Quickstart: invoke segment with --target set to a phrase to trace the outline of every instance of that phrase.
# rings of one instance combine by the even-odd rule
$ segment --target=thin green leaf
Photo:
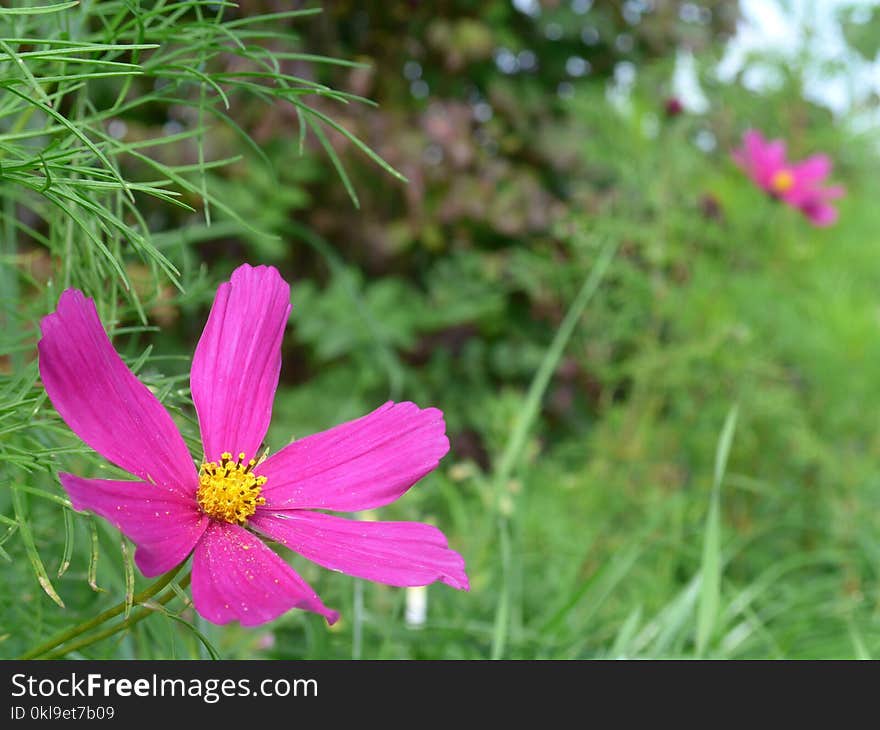
[[[38,582],[47,595],[60,607],[64,608],[65,604],[56,591],[49,578],[45,567],[37,549],[26,513],[25,501],[22,495],[22,486],[15,484],[10,484],[14,512],[19,526],[19,531],[27,556]]]
[[[64,510],[62,512],[64,521],[65,539],[63,552],[57,573],[57,577],[61,578],[69,568],[73,551],[74,543],[74,514],[72,510]]]
[[[310,107],[303,105],[302,110],[308,114],[318,118],[344,136],[384,170],[399,180],[404,182],[408,182],[406,177],[395,169],[383,159],[367,145],[356,136],[326,115]]]
[[[333,164],[355,208],[359,209],[360,205],[358,197],[356,192],[341,161],[320,126],[311,120],[309,120],[313,132],[316,136]]]
[[[7,90],[13,93],[55,119],[73,134],[95,154],[113,175],[122,188],[126,190],[127,194],[133,199],[133,195],[129,189],[126,181],[121,177],[105,154],[79,130],[62,115],[46,104],[30,98],[26,95],[14,88],[14,85],[6,84]]]
[[[134,578],[134,566],[131,552],[126,538],[123,535],[120,539],[120,544],[123,562],[125,585],[125,600],[124,619],[128,619],[133,603],[135,579]]]
[[[197,629],[193,624],[170,610],[164,606],[154,601],[149,601],[141,605],[164,615],[168,618],[181,624],[187,627],[192,634],[201,642],[209,654],[212,660],[221,660],[221,656],[219,652],[202,632]],[[183,593],[178,589],[177,593]]]
[[[96,592],[107,592],[97,585],[97,570],[99,554],[99,541],[97,525],[94,517],[90,516],[88,521],[90,534],[90,557],[88,569],[88,583],[91,589]]]
[[[728,414],[721,432],[716,451],[713,482],[708,513],[706,519],[700,575],[700,587],[696,627],[696,648],[698,656],[704,656],[709,641],[715,628],[720,608],[721,576],[722,568],[720,491],[736,426],[738,407],[734,406]]]
[[[0,8],[0,16],[7,15],[37,15],[63,11],[74,7],[79,4],[79,0],[70,0],[70,1],[51,5],[27,7],[5,8]]]

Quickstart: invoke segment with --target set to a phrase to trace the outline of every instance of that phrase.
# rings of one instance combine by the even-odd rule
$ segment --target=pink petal
[[[338,613],[327,608],[313,590],[277,555],[255,536],[239,526],[212,520],[210,525],[195,549],[192,574],[192,592],[195,608],[204,617],[215,624],[224,624],[237,619],[243,626],[258,625],[274,619],[292,608],[298,608],[322,614],[331,625],[338,619]]]
[[[803,185],[814,186],[822,181],[830,174],[832,165],[831,159],[827,155],[819,154],[808,158],[792,166],[792,172],[794,176],[796,184]]]
[[[763,145],[763,138],[758,131],[748,130],[743,136],[743,145],[733,150],[732,155],[734,162],[749,174],[753,173],[757,151],[761,149]]]
[[[792,172],[794,179],[794,185],[782,197],[788,204],[802,208],[811,206],[813,201],[819,199],[832,199],[844,194],[841,187],[825,188],[820,187],[821,182],[830,174],[831,166],[831,160],[825,155],[816,155],[792,167]]]
[[[837,209],[821,201],[814,201],[809,205],[802,207],[801,210],[811,223],[818,227],[826,227],[835,223],[838,217]]]
[[[162,574],[184,561],[207,528],[209,518],[198,511],[194,498],[186,498],[175,492],[144,482],[87,479],[61,472],[59,477],[76,510],[88,510],[108,520],[137,545],[135,560],[142,573],[149,578]]]
[[[192,494],[197,484],[197,475],[193,461],[181,436],[169,414],[150,391],[132,374],[115,351],[101,324],[93,301],[77,290],[68,289],[61,295],[56,312],[43,318],[41,324],[42,338],[38,345],[40,376],[51,402],[69,427],[87,444],[116,465],[146,481],[186,494]]]
[[[768,143],[761,152],[760,159],[761,166],[766,169],[774,172],[780,168],[786,166],[786,147],[784,142],[780,140],[773,140]]]
[[[411,402],[395,403],[389,401],[370,414],[292,443],[256,467],[255,472],[268,478],[261,495],[268,501],[263,510],[304,509],[315,508],[349,512],[378,507],[394,501],[426,474],[434,469],[449,449],[442,412],[435,408],[421,409]]]
[[[411,522],[373,522],[352,520],[315,512],[296,510],[279,514],[258,513],[249,521],[253,527],[319,565],[357,577],[395,586],[420,586],[439,581],[458,589],[468,590],[469,585],[463,558],[450,548],[443,533],[430,525]]]
[[[191,374],[191,391],[198,415],[206,460],[219,460],[222,453],[228,451],[236,456],[243,451],[248,458],[258,457],[258,451],[269,425],[274,395],[277,387],[281,364],[281,342],[291,308],[289,287],[275,268],[263,266],[254,267],[244,264],[234,271],[230,280],[219,287],[206,325],[194,355]]]
[[[760,131],[753,129],[748,129],[743,135],[743,143],[746,154],[751,158],[759,156],[767,144],[767,142]]]
[[[822,205],[826,205],[828,201],[841,197],[843,194],[843,189],[839,187],[833,187],[827,188],[796,186],[782,196],[782,199],[788,204],[792,206],[806,211],[816,206]]]
[[[830,186],[828,187],[821,188],[821,197],[825,200],[832,200],[842,198],[845,194],[845,188],[842,186]]]
[[[757,185],[766,190],[771,189],[771,182],[775,173],[786,166],[786,159],[785,144],[780,140],[767,141],[758,130],[747,130],[743,136],[743,148],[734,152],[734,160],[747,171],[749,175]]]

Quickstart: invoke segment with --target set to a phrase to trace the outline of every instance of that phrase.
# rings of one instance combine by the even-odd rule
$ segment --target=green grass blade
[[[532,381],[524,403],[513,426],[494,478],[493,494],[503,537],[507,532],[507,517],[500,513],[500,504],[507,484],[519,462],[529,433],[539,413],[540,406],[547,388],[576,326],[588,304],[598,289],[616,253],[618,245],[616,239],[610,239],[605,244],[564,318],[544,356]],[[491,653],[493,660],[502,658],[506,649],[510,603],[509,595],[512,569],[510,550],[502,554],[502,583],[495,615]]]
[[[711,638],[719,615],[722,565],[720,491],[736,426],[738,407],[734,406],[727,415],[717,446],[709,510],[706,519],[700,575],[700,590],[697,611],[696,634],[696,648],[698,656],[704,656],[708,643]]]

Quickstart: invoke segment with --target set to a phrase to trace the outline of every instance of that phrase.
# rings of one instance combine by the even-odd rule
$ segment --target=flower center
[[[782,194],[790,190],[795,182],[793,174],[788,170],[783,169],[776,172],[771,179],[771,187],[774,192]]]
[[[201,464],[199,472],[199,487],[197,493],[197,499],[199,506],[204,513],[215,519],[241,525],[254,514],[258,506],[265,504],[265,498],[260,496],[262,486],[267,482],[266,477],[253,474],[252,470],[256,463],[254,459],[245,462],[245,453],[239,453],[237,461],[233,462],[231,453],[223,452],[220,462],[205,462]]]

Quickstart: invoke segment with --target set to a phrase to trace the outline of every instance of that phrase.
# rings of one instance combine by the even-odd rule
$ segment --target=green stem
[[[90,620],[58,634],[42,644],[32,649],[18,658],[23,660],[36,658],[65,642],[90,630],[110,619],[124,612],[129,603],[124,601],[107,610]],[[139,604],[145,602],[168,585],[180,570],[179,566],[161,577],[158,581],[133,597],[132,602]]]
[[[156,612],[153,608],[146,606],[131,614],[127,619],[121,622],[66,646],[43,657],[46,661],[64,658],[68,654],[96,643],[138,623]],[[170,590],[158,598],[154,603],[163,606],[179,594],[175,590]],[[186,588],[189,584],[191,575],[187,574],[180,582],[179,587]]]

